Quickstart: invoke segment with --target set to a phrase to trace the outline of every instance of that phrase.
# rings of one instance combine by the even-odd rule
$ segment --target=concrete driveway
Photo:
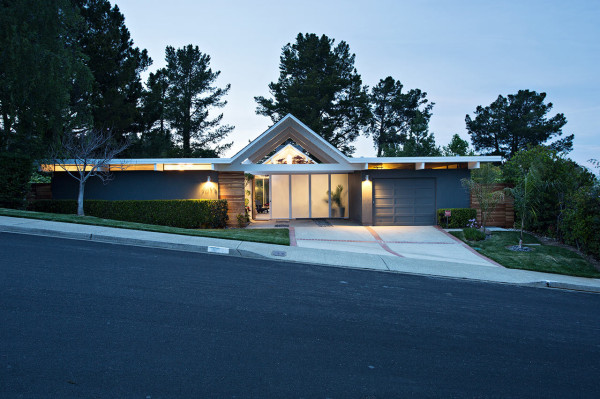
[[[299,247],[323,249],[409,258],[441,261],[498,267],[479,255],[465,245],[459,242],[433,226],[362,226],[350,221],[342,220],[292,220],[278,223],[288,224],[295,237],[295,244]]]

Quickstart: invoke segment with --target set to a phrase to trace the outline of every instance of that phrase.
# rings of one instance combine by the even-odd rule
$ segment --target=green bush
[[[0,207],[23,209],[26,203],[26,198],[30,188],[29,183],[30,177],[32,173],[32,162],[29,158],[15,154],[5,153],[0,153]]]
[[[108,219],[184,228],[224,228],[227,220],[227,200],[118,200],[114,201],[96,200],[84,200],[84,211],[85,215]],[[77,214],[77,200],[38,200],[32,202],[28,209],[33,211],[66,214]]]
[[[437,213],[438,225],[442,227],[446,227],[446,222],[445,211],[451,211],[451,217],[448,218],[448,228],[463,228],[468,226],[471,219],[475,219],[477,214],[477,210],[472,208],[445,208],[443,209],[438,209]]]
[[[480,241],[485,239],[485,234],[481,231],[477,229],[473,228],[464,228],[463,231],[465,238],[470,241]]]
[[[596,185],[591,187],[582,187],[574,194],[566,209],[561,225],[564,237],[566,243],[577,246],[581,250],[600,259],[600,186]]]

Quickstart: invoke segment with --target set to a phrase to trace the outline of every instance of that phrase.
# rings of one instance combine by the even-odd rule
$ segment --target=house
[[[90,199],[224,199],[228,200],[230,222],[235,222],[238,214],[244,213],[245,197],[249,199],[252,209],[252,217],[256,219],[347,218],[365,225],[432,225],[436,223],[436,209],[470,207],[469,195],[459,180],[470,177],[470,169],[478,168],[482,162],[500,162],[500,156],[432,157],[347,157],[292,115],[287,115],[251,142],[231,158],[161,159],[134,159],[112,160],[111,168],[116,178],[106,187],[97,179],[91,179],[86,185],[85,198]],[[52,184],[52,194],[54,199],[74,199],[77,195],[77,182],[56,166]],[[254,175],[252,180],[245,179],[245,174]]]

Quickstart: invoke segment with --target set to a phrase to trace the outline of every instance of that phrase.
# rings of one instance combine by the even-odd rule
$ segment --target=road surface
[[[278,262],[14,234],[0,233],[0,398],[90,398],[272,398],[531,397],[598,397],[600,384],[600,295],[594,294]]]

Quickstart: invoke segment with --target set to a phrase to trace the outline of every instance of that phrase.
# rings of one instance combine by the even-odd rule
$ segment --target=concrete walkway
[[[0,231],[103,242],[127,245],[144,246],[184,251],[225,253],[233,256],[256,257],[322,265],[384,271],[467,279],[532,286],[571,289],[592,292],[600,292],[600,280],[520,270],[508,269],[491,264],[456,262],[444,258],[436,259],[424,259],[420,257],[408,257],[390,256],[386,254],[313,248],[298,246],[285,246],[230,240],[187,236],[95,226],[0,216]],[[380,234],[387,235],[383,229]]]

